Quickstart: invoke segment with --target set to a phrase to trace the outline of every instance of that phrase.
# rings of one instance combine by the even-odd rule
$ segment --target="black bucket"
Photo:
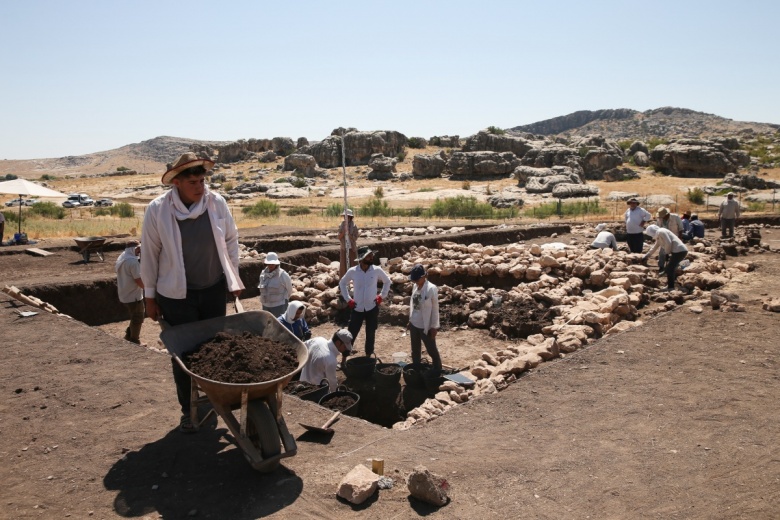
[[[337,391],[329,393],[324,396],[320,399],[318,404],[323,407],[330,408],[327,403],[329,401],[344,397],[351,397],[354,401],[354,403],[346,409],[340,410],[342,414],[350,416],[356,416],[358,411],[359,395],[353,392],[344,390],[337,390]],[[331,408],[333,411],[338,410],[335,408]]]
[[[402,367],[395,363],[377,363],[375,367],[375,380],[377,386],[394,386],[399,384],[402,373]]]
[[[424,376],[430,367],[430,365],[426,363],[411,363],[404,366],[402,371],[404,380],[408,387],[423,388],[426,386]]]
[[[350,358],[348,358],[346,362],[342,364],[342,370],[347,378],[364,379],[372,379],[377,361],[377,357],[361,356]]]
[[[442,373],[442,370],[434,369],[433,367],[429,367],[428,370],[425,370],[422,375],[424,381],[424,385],[428,391],[434,393],[439,391],[439,388],[444,381]]]
[[[319,403],[320,399],[328,393],[329,389],[329,384],[327,380],[323,380],[318,388],[313,389],[309,391],[298,395],[300,399],[314,402]]]

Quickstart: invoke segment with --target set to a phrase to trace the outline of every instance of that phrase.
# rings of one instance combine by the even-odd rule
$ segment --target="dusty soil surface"
[[[184,363],[191,372],[210,380],[238,384],[256,383],[275,380],[294,371],[298,364],[296,350],[293,346],[246,332],[239,334],[220,333],[212,339],[202,344],[195,350],[183,357]]]
[[[538,518],[780,518],[780,466],[775,452],[780,419],[776,411],[780,387],[777,315],[761,310],[761,300],[780,291],[780,254],[748,256],[758,268],[733,280],[725,289],[738,293],[748,312],[734,313],[706,310],[696,315],[683,306],[648,320],[643,327],[593,342],[588,348],[538,367],[502,392],[462,404],[431,423],[403,432],[390,430],[346,416],[333,426],[337,433],[325,441],[306,432],[298,423],[323,424],[331,411],[285,395],[281,416],[297,441],[297,455],[282,460],[282,466],[271,474],[256,473],[246,462],[222,420],[209,422],[197,435],[182,435],[176,430],[179,414],[168,356],[155,350],[159,328],[147,321],[142,333],[148,349],[121,340],[126,322],[96,328],[41,312],[25,319],[16,310],[31,310],[0,293],[0,322],[4,342],[0,354],[0,480],[0,518],[363,518],[369,515],[379,518],[503,518],[520,515]],[[351,468],[371,458],[385,459],[385,471],[396,483],[359,507],[335,498],[338,482]],[[437,338],[445,364],[456,366],[472,362],[483,351],[497,351],[507,344],[481,330],[445,328]],[[446,477],[452,486],[450,503],[439,509],[411,500],[402,480],[418,464]],[[396,351],[409,352],[409,341],[400,327],[382,326],[377,333],[377,354],[388,361]],[[335,324],[317,326],[313,334],[331,337]],[[764,238],[776,247],[780,232],[771,229]],[[253,299],[244,301],[247,311],[259,304]]]

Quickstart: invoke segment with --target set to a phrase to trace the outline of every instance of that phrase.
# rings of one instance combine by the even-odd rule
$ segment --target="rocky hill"
[[[70,156],[57,158],[22,160],[0,160],[0,175],[13,174],[23,178],[36,179],[45,174],[61,177],[97,174],[111,172],[121,167],[141,172],[157,173],[164,171],[166,165],[182,153],[189,150],[192,145],[218,146],[225,143],[216,141],[204,141],[177,137],[161,136],[149,140],[123,146],[116,149],[78,156]]]
[[[507,129],[510,134],[520,135],[526,133],[541,135],[560,135],[568,137],[583,136],[590,134],[600,134],[606,138],[618,140],[629,139],[637,139],[646,140],[652,137],[667,138],[694,138],[724,136],[733,136],[745,133],[773,133],[780,129],[780,125],[775,124],[735,121],[715,115],[682,108],[663,107],[642,112],[630,109],[609,109],[593,111],[580,111],[527,125],[519,126]]]

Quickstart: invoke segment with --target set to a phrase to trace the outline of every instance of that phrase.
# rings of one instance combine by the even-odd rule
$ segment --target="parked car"
[[[24,205],[27,206],[31,206],[40,202],[42,202],[38,199],[25,199],[24,201]]]
[[[113,205],[113,201],[111,199],[105,198],[101,198],[103,199],[100,199],[95,202],[95,206],[102,206],[106,207],[111,206]]]
[[[81,206],[89,206],[94,204],[94,200],[88,195],[84,193],[78,193],[74,194],[68,194],[68,200],[73,202],[77,202]]]
[[[22,200],[20,199],[13,199],[11,200],[6,202],[5,205],[9,207],[17,206],[22,205]]]
[[[62,203],[62,206],[66,208],[73,208],[80,207],[81,205],[79,201],[68,199]]]

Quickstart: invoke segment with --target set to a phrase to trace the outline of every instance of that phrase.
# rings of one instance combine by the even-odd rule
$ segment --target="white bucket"
[[[404,352],[396,352],[392,354],[392,358],[394,363],[404,362],[407,358],[407,354]]]
[[[388,258],[380,258],[380,266],[384,268],[385,267],[387,266]]]

